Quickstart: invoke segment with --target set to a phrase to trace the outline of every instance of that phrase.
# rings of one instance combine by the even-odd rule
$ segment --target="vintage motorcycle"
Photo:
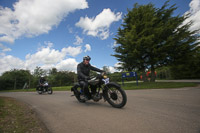
[[[52,87],[47,83],[49,82],[45,81],[44,84],[43,83],[40,87],[36,87],[38,88],[36,89],[39,95],[40,94],[48,92],[46,93],[51,94],[53,93]]]
[[[120,108],[124,107],[127,101],[127,97],[125,92],[121,87],[121,86],[113,82],[110,82],[108,77],[104,74],[106,73],[103,73],[95,77],[90,80],[88,80],[88,87],[90,91],[92,86],[93,86],[97,87],[97,91],[95,95],[92,97],[90,98],[92,99],[96,102],[97,102],[103,98],[104,98],[104,101],[106,101],[112,106],[116,108]],[[82,90],[82,86],[78,83],[76,83],[71,89],[71,91],[75,94],[71,96],[75,96],[79,102],[83,103],[87,101],[84,99],[84,95]]]

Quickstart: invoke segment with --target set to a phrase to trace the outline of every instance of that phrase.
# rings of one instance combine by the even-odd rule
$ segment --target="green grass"
[[[121,85],[123,89],[124,88],[125,90],[129,90],[144,89],[158,89],[171,88],[175,88],[190,87],[194,87],[198,85],[197,83],[191,83],[177,82],[178,83],[172,82],[157,82],[153,83],[149,82],[150,83],[145,83],[141,82],[140,84],[139,82],[137,87],[136,83],[125,83],[124,87],[123,85]]]
[[[119,83],[122,87],[123,89],[128,90],[143,89],[153,89],[168,88],[175,88],[190,87],[194,87],[198,85],[197,83],[189,83],[177,82],[179,83],[171,82],[158,82],[152,83],[148,82],[150,83],[139,82],[137,87],[136,83],[130,82],[131,83],[126,82],[124,86]],[[67,91],[71,90],[71,87],[73,86],[63,86],[61,87],[53,87],[53,91]]]
[[[176,82],[157,82],[153,83],[149,82],[148,83],[140,82],[138,83],[138,87],[135,82],[125,82],[125,86],[121,85],[121,82],[119,83],[122,87],[123,89],[128,90],[145,89],[152,89],[169,88],[175,88],[190,87],[194,87],[198,85],[197,83],[192,83]],[[62,86],[60,87],[52,87],[53,91],[70,91],[72,86]],[[6,90],[2,92],[33,92],[37,90],[34,88],[32,89],[26,89],[10,90]]]
[[[54,87],[52,88],[54,92],[55,91],[67,91],[71,90],[72,86],[63,86],[59,87]]]
[[[33,88],[29,89],[23,89],[9,90],[1,90],[0,92],[35,92],[36,90],[36,88]],[[52,87],[53,91],[66,91],[71,90],[71,87],[73,86],[62,86],[60,87]]]
[[[32,92],[36,90],[37,89],[31,89],[33,88],[29,89],[23,89],[9,90],[1,90],[0,92]]]
[[[0,132],[2,133],[6,132],[5,133],[9,132],[10,133],[17,133],[34,132],[38,132],[43,133],[47,131],[48,130],[44,127],[36,116],[32,109],[31,109],[26,105],[15,100],[11,98],[4,97],[0,97]]]
[[[4,118],[7,112],[2,110],[4,109],[3,108],[5,104],[5,102],[1,97],[0,100],[0,115],[3,119]],[[1,130],[0,129],[0,131],[1,131]]]

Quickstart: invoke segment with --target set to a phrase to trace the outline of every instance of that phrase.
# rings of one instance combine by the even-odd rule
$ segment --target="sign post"
[[[124,78],[135,77],[136,77],[136,83],[138,87],[138,83],[137,74],[136,72],[124,72],[126,73],[122,73],[122,83],[124,86]]]

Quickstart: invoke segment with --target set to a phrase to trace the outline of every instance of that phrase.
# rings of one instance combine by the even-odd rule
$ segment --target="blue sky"
[[[114,38],[117,33],[117,30],[123,22],[123,17],[127,12],[127,8],[131,9],[136,2],[140,4],[148,4],[149,2],[153,3],[157,7],[161,7],[165,1],[163,0],[95,0],[20,0],[0,0],[0,73],[16,68],[17,69],[28,69],[32,71],[37,65],[45,69],[51,69],[53,66],[60,70],[76,71],[76,65],[82,61],[83,56],[88,55],[92,57],[91,64],[100,68],[108,65],[111,71],[115,71],[114,66],[116,66],[118,62],[115,57],[111,56],[114,52],[113,48],[115,43]],[[169,5],[176,4],[178,8],[175,13],[175,15],[182,15],[186,12],[192,13],[191,19],[196,19],[199,14],[200,4],[199,0],[171,0]],[[196,20],[193,29],[199,26],[198,21]]]

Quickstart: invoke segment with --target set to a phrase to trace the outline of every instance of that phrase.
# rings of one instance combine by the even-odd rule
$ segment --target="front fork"
[[[98,94],[100,94],[102,100],[102,96],[103,98],[105,103],[107,101],[106,98],[105,86],[100,86],[98,92],[100,92],[100,88],[102,91],[103,92]]]

